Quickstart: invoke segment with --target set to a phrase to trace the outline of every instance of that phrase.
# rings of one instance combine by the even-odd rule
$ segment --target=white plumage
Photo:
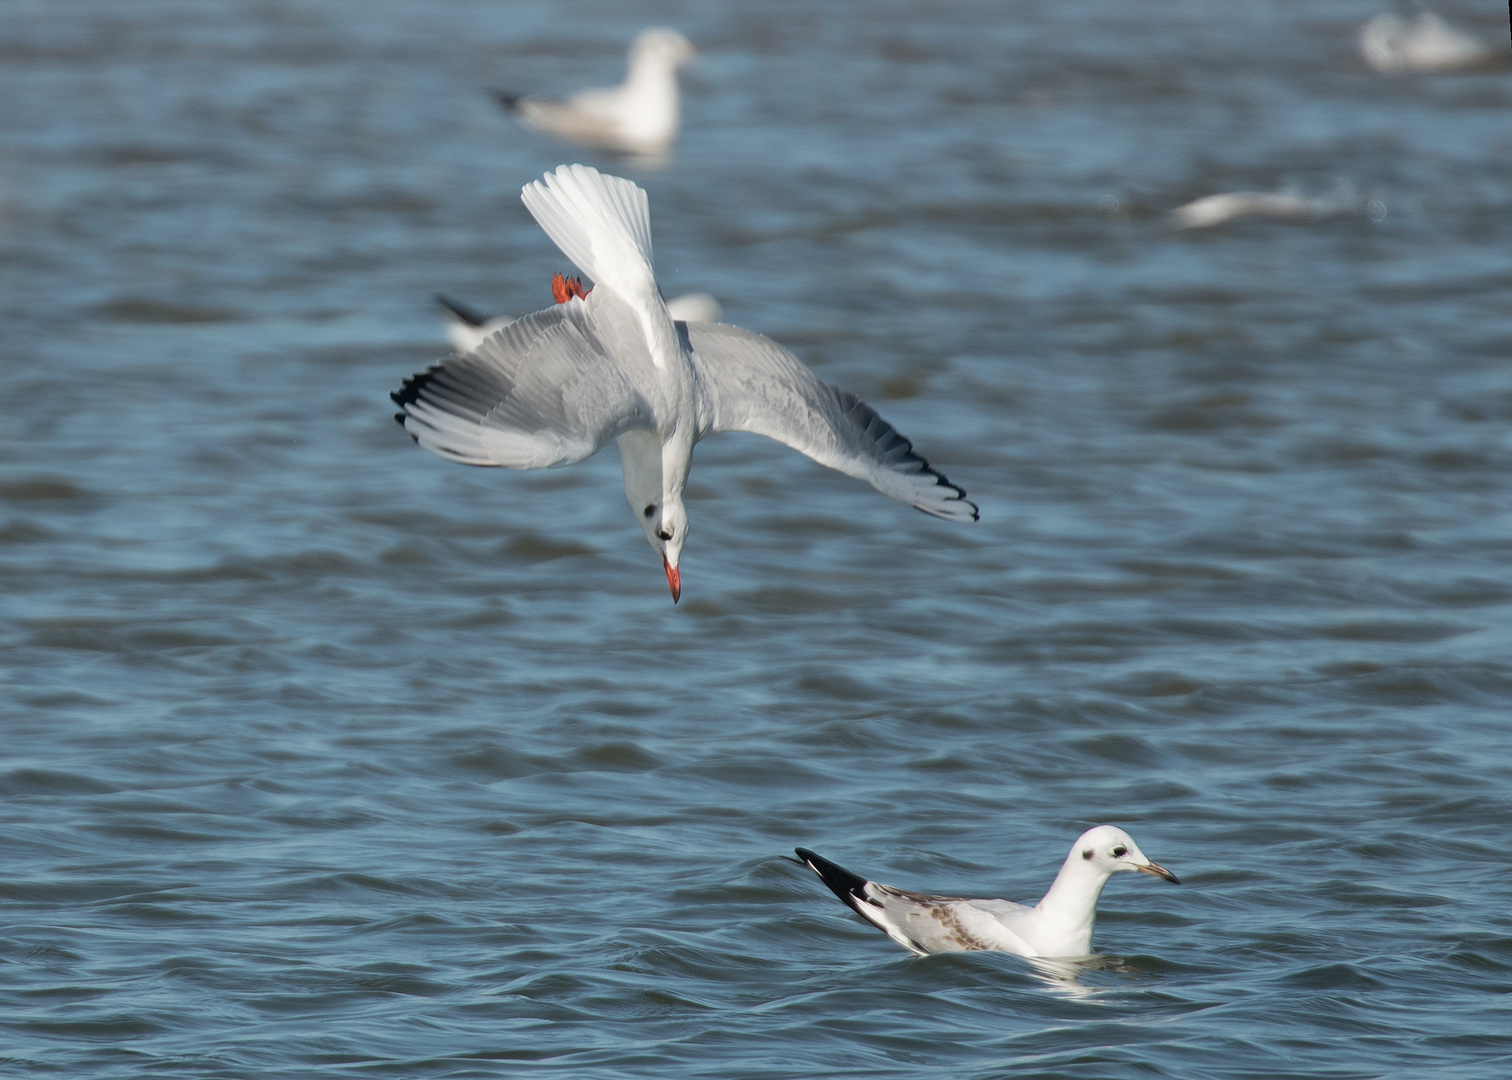
[[[1030,906],[999,899],[976,899],[911,892],[865,879],[801,847],[797,854],[843,902],[902,946],[919,955],[946,952],[993,950],[1040,958],[1076,957],[1090,955],[1097,900],[1111,874],[1137,870],[1179,885],[1176,875],[1147,859],[1125,831],[1106,824],[1089,830],[1078,837],[1051,887],[1037,905]]]
[[[1389,75],[1412,74],[1443,74],[1467,70],[1486,65],[1493,60],[1492,50],[1477,38],[1453,27],[1437,14],[1424,11],[1410,21],[1396,14],[1385,14],[1372,19],[1361,28],[1359,43],[1362,56],[1368,65],[1378,72]]]
[[[528,128],[582,144],[625,154],[652,156],[664,154],[676,140],[680,124],[680,102],[676,70],[696,53],[692,45],[676,29],[656,28],[641,31],[629,48],[626,79],[620,86],[582,91],[564,101],[501,93],[496,96]]]
[[[490,317],[474,311],[452,299],[438,296],[437,300],[450,314],[446,328],[449,343],[459,355],[475,351],[487,338],[515,321],[517,317],[504,315]],[[699,292],[679,295],[666,300],[668,310],[674,321],[701,322],[717,321],[723,310],[716,298],[707,293]]]
[[[1297,221],[1317,220],[1349,209],[1353,202],[1344,198],[1315,198],[1289,192],[1261,192],[1239,191],[1205,196],[1175,209],[1171,215],[1177,227],[1186,229],[1211,227],[1239,217],[1254,216]]]
[[[525,188],[521,198],[548,234],[595,284],[589,292],[507,324],[469,352],[413,376],[392,396],[402,410],[396,418],[423,448],[460,463],[527,469],[561,466],[581,460],[616,440],[622,455],[626,496],[650,544],[660,553],[674,600],[680,595],[679,557],[689,528],[683,498],[694,442],[716,432],[737,430],[766,435],[928,514],[952,520],[976,520],[977,508],[864,401],[821,382],[785,348],[759,334],[714,322],[676,322],[657,288],[651,261],[649,210],[645,192],[629,181],[576,164],[561,167]]]

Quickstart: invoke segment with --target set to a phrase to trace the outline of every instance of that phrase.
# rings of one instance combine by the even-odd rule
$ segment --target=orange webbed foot
[[[580,278],[568,278],[556,272],[553,276],[551,285],[554,301],[559,304],[564,303],[575,297],[585,299],[590,290],[584,291]]]

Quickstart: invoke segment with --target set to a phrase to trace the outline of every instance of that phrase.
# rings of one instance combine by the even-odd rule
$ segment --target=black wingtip
[[[946,501],[962,503],[971,510],[970,520],[975,521],[980,520],[980,514],[978,505],[967,498],[965,489],[954,483],[937,470],[926,464],[925,470],[935,476],[937,481],[937,486],[946,487],[955,493],[955,497]]]
[[[441,370],[441,365],[434,365],[404,379],[399,390],[389,392],[391,400],[402,409],[407,411],[407,407],[419,400],[422,392]],[[395,418],[403,423],[405,414],[400,412]]]
[[[476,309],[471,308],[440,293],[435,293],[434,298],[438,304],[447,310],[460,320],[470,326],[477,327],[482,325],[488,321],[488,317],[479,313]]]
[[[980,521],[980,513],[978,505],[973,501],[967,498],[967,493],[965,489],[951,481],[941,472],[926,464],[926,469],[937,477],[937,485],[947,487],[955,493],[955,498],[949,501],[962,503],[971,510],[971,521]]]
[[[838,898],[853,908],[859,903],[868,902],[864,890],[867,880],[805,848],[795,848],[795,852],[804,862]]]
[[[954,509],[954,504],[962,504],[970,509],[970,521],[980,521],[980,513],[978,505],[965,497],[966,493],[964,489],[948,480],[945,476],[929,465],[921,457],[917,459],[923,463],[923,468],[919,470],[923,474],[933,476],[937,487],[944,487],[955,493],[952,497],[943,500]],[[959,514],[942,512],[932,507],[915,504],[915,509],[930,516],[948,520],[960,520]]]
[[[940,482],[956,491],[957,497],[954,501],[958,501],[970,508],[971,512],[970,520],[975,522],[980,520],[980,513],[978,505],[965,497],[966,493],[965,490],[956,485],[951,483],[942,476]]]
[[[835,387],[828,388],[845,414],[856,425],[863,437],[871,441],[879,463],[909,477],[920,475],[933,478],[935,487],[944,487],[954,494],[941,500],[949,504],[961,503],[970,508],[970,521],[980,521],[979,507],[966,497],[966,490],[952,482],[915,450],[913,443],[887,421],[870,405],[855,395]],[[916,509],[931,516],[949,520],[961,520],[954,507],[947,511],[913,502]],[[897,495],[902,501],[912,501]]]
[[[517,112],[519,103],[526,95],[494,89],[489,92],[504,109],[512,113]]]

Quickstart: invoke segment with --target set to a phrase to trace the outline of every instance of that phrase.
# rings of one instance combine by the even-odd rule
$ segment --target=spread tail
[[[564,165],[522,188],[522,201],[553,242],[588,277],[628,300],[655,293],[648,198],[644,190],[632,182],[580,165]]]

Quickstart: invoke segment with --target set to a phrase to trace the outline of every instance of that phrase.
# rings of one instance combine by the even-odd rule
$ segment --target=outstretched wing
[[[884,494],[934,516],[951,520],[977,520],[978,510],[963,492],[914,451],[912,443],[858,397],[821,382],[786,349],[760,334],[720,323],[685,323],[698,385],[699,436],[720,431],[746,431],[775,439],[826,466],[866,482]]]
[[[636,388],[627,367],[625,342],[603,340],[617,323],[596,319],[589,303],[577,299],[523,317],[493,334],[471,353],[454,357],[409,378],[390,397],[403,409],[395,417],[420,446],[443,457],[466,464],[524,469],[563,466],[589,457],[628,429],[656,427],[652,409]]]

